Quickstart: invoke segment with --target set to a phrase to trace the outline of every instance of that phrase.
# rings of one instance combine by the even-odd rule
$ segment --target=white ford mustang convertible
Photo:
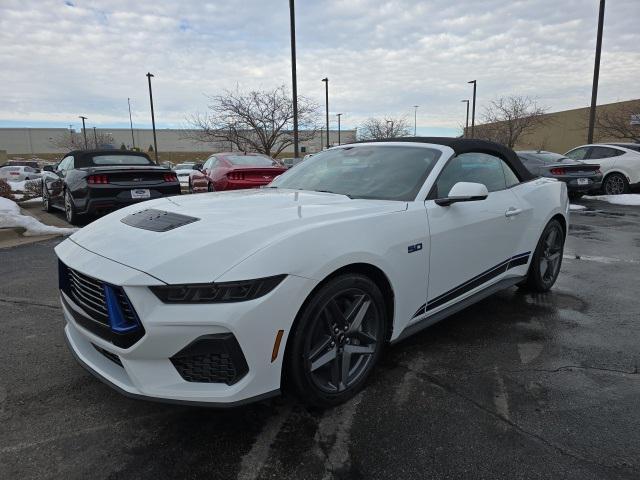
[[[92,223],[58,245],[60,295],[66,322],[66,339],[77,360],[93,374],[126,395],[169,402],[229,406],[268,397],[287,387],[308,404],[330,406],[347,400],[362,388],[387,343],[396,342],[499,290],[516,285],[540,292],[549,290],[558,277],[568,225],[568,201],[566,185],[553,179],[532,177],[511,150],[489,142],[447,138],[412,138],[344,145],[316,155],[279,176],[267,188],[163,198],[129,206]]]

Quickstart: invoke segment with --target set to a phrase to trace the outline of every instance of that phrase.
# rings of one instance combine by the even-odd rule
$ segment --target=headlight
[[[246,301],[261,297],[272,291],[287,275],[278,275],[270,277],[243,281],[203,284],[184,284],[178,285],[156,286],[150,287],[151,291],[164,303],[225,303]]]

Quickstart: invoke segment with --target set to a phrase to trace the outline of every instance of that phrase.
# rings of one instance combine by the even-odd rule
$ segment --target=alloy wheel
[[[313,384],[322,391],[329,393],[343,392],[360,380],[367,372],[373,360],[378,341],[377,334],[381,320],[380,316],[370,296],[360,289],[353,288],[334,295],[317,314],[309,335],[306,340],[304,351],[305,368]]]
[[[66,220],[70,223],[72,222],[73,218],[73,207],[72,205],[70,196],[68,192],[66,192],[65,195],[64,200],[65,214]]]
[[[605,186],[605,193],[609,195],[618,195],[624,193],[625,189],[625,182],[621,175],[614,174],[609,176],[606,181]]]
[[[561,262],[562,248],[562,236],[557,228],[552,228],[543,241],[543,249],[540,256],[539,263],[539,269],[541,278],[544,283],[553,282],[557,276]]]

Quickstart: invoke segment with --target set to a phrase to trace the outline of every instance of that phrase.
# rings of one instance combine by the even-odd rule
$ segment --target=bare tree
[[[51,139],[51,144],[57,148],[69,150],[84,150],[85,146],[84,135],[80,132],[74,132],[69,130],[64,133]],[[114,141],[113,136],[109,133],[95,131],[97,133],[87,132],[87,148],[90,149],[99,148],[104,145],[112,145]],[[96,144],[96,137],[97,139],[97,147]]]
[[[409,136],[411,131],[408,121],[406,117],[392,118],[394,117],[385,117],[384,119],[372,117],[366,120],[358,129],[358,137],[362,140],[396,138]]]
[[[270,90],[251,91],[247,93],[226,90],[224,94],[210,97],[209,113],[205,114],[195,114],[186,120],[193,130],[186,130],[182,137],[205,143],[219,144],[223,142],[235,145],[239,150],[256,152],[275,157],[285,149],[293,144],[293,107],[292,100],[285,87],[281,86]],[[311,140],[316,135],[316,121],[319,106],[304,97],[298,96],[298,121],[300,142]]]
[[[610,139],[623,140],[635,142],[640,142],[640,102],[626,102],[618,106],[607,108],[597,108],[596,113],[596,132],[599,139]]]
[[[475,137],[493,141],[513,148],[521,138],[529,134],[532,130],[548,121],[544,116],[547,109],[538,105],[536,101],[530,97],[513,95],[499,98],[490,102],[489,106],[485,108],[482,116],[483,124],[475,126]]]

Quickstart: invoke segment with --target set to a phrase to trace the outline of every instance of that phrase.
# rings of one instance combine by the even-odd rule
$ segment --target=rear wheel
[[[611,173],[604,179],[603,183],[602,188],[605,194],[610,195],[616,195],[621,194],[628,193],[629,189],[629,185],[625,176],[619,173]]]
[[[569,192],[568,195],[570,200],[579,200],[584,194],[585,193],[575,192]]]
[[[547,292],[554,284],[558,276],[561,267],[565,238],[564,231],[558,220],[551,220],[547,225],[540,238],[533,256],[529,269],[527,277],[519,286],[526,289],[538,292]]]
[[[319,289],[305,306],[293,331],[286,364],[289,379],[298,395],[306,403],[321,407],[327,407],[339,404],[354,396],[364,385],[382,351],[384,342],[387,322],[382,294],[376,284],[367,277],[359,274],[346,274],[332,279]]]
[[[76,213],[76,209],[75,204],[71,195],[67,189],[64,195],[64,203],[65,215],[67,222],[73,225],[77,225],[80,221],[80,215]]]

